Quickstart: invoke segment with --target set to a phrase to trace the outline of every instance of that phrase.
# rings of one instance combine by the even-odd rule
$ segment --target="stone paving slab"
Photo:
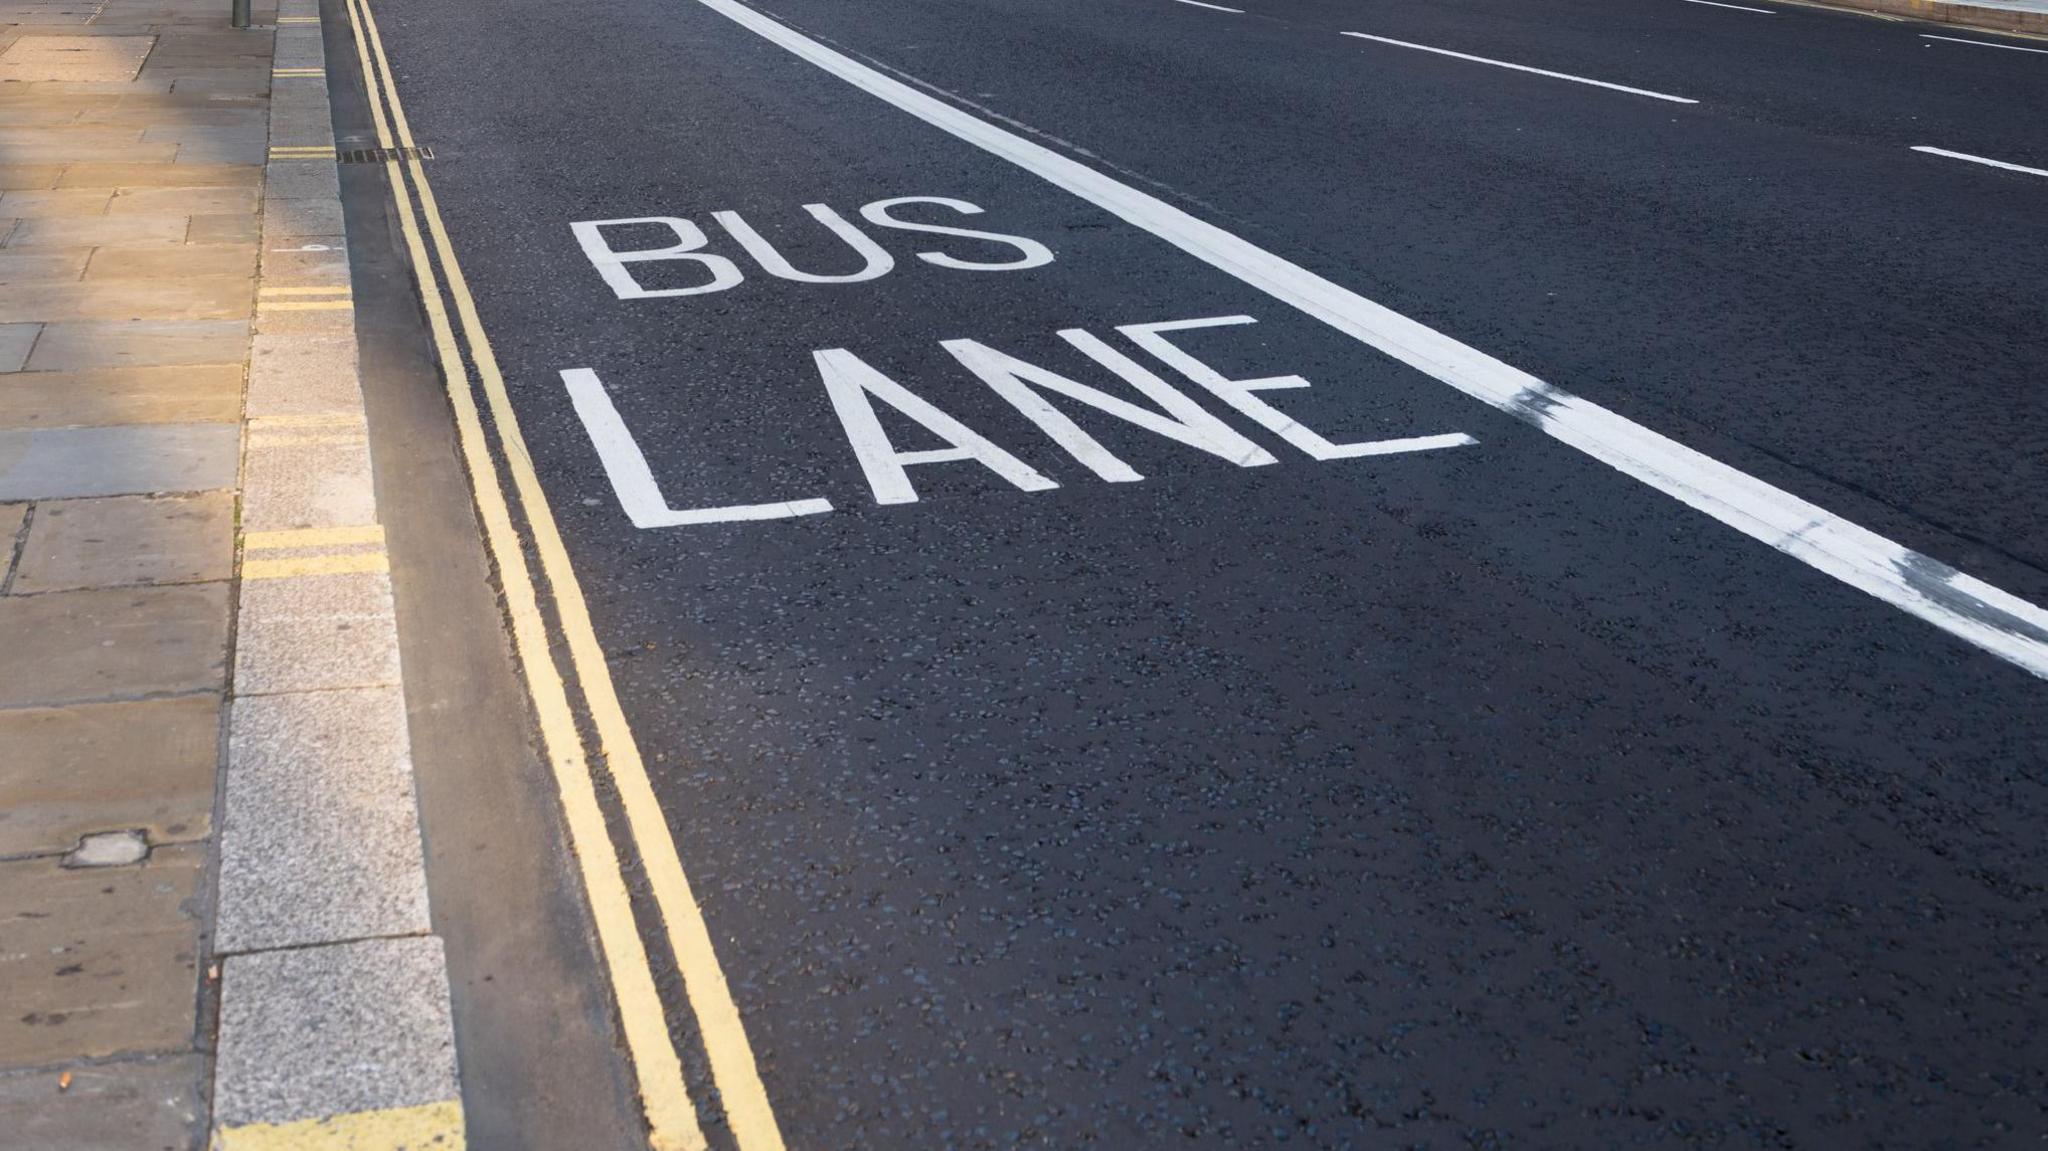
[[[0,324],[0,372],[13,372],[21,370],[27,361],[31,350],[42,330],[43,325],[39,323],[21,323],[17,324]]]
[[[14,284],[37,280],[76,281],[81,277],[94,251],[90,246],[64,248],[10,250],[0,249],[0,284]]]
[[[362,410],[362,397],[357,378],[356,344],[352,336],[313,340],[298,336],[258,335],[253,343],[246,407],[249,418],[352,417]]]
[[[193,1002],[197,988],[200,901],[206,853],[201,845],[159,847],[141,866],[69,869],[56,857],[0,862],[0,935],[9,941],[0,952],[0,986],[8,987],[7,1010],[0,1013],[0,1049],[9,1065],[31,1066],[131,1052],[157,1052],[188,1048],[193,1040]]]
[[[388,573],[373,571],[267,579],[245,578],[240,605],[234,680],[238,694],[245,698],[252,695],[394,685],[401,681],[396,626]]]
[[[19,218],[54,216],[95,216],[105,214],[114,196],[113,192],[104,189],[86,188],[54,189],[12,190],[0,193],[0,216]]]
[[[76,372],[32,372],[0,377],[0,428],[77,427],[119,424],[195,424],[226,423],[237,419],[242,396],[242,368],[231,363],[186,366],[106,369]]]
[[[397,1110],[459,1098],[444,959],[439,939],[427,937],[362,942],[288,952],[230,957],[223,972],[216,1122],[224,1126],[277,1124],[332,1115]],[[319,1043],[305,1043],[307,1034],[320,1036]]]
[[[14,547],[25,524],[29,505],[25,503],[15,504],[0,504],[0,588],[4,588],[11,573],[15,560]]]
[[[169,424],[135,426],[0,430],[0,500],[48,499],[137,493],[197,491],[235,487],[240,428],[231,424]]]
[[[24,37],[0,53],[0,81],[122,81],[134,79],[158,39],[153,35],[49,36]]]
[[[162,1151],[199,1147],[204,1137],[204,1087],[208,1069],[203,1055],[181,1055],[88,1065],[74,1069],[68,1088],[59,1091],[57,1070],[0,1074],[0,1130],[19,1140],[19,1147],[58,1151]]]
[[[234,561],[234,496],[226,491],[175,497],[125,496],[38,503],[35,519],[24,543],[11,591],[16,594],[139,585],[224,581],[232,577]]]
[[[175,280],[127,278],[84,283],[43,281],[15,284],[0,299],[0,322],[85,322],[102,320],[231,319],[247,315],[254,285],[252,276],[186,276]]]
[[[189,219],[183,216],[163,217],[125,217],[83,216],[79,217],[35,217],[19,220],[7,237],[6,246],[13,250],[41,246],[93,246],[117,244],[183,244],[189,228]]]
[[[246,460],[246,491],[243,516],[245,530],[254,531],[377,523],[371,461],[366,438],[336,435],[325,439],[317,433],[305,437],[264,443],[252,436]]]
[[[13,666],[34,668],[36,674],[0,676],[0,707],[44,706],[222,690],[225,675],[228,597],[225,583],[155,588],[117,589],[0,597],[0,646]]]
[[[226,953],[312,946],[371,936],[418,935],[430,930],[403,698],[397,687],[238,698],[233,709],[221,846],[216,949]]]
[[[145,163],[130,161],[74,163],[65,164],[52,187],[110,187],[121,188],[151,186],[234,186],[257,187],[262,183],[262,168],[253,166],[220,164],[214,165],[165,163]]]
[[[89,832],[124,828],[143,829],[152,843],[190,842],[211,834],[215,768],[219,755],[221,701],[217,696],[205,694],[159,700],[0,710],[0,857],[69,852]]]
[[[25,366],[31,371],[63,371],[114,367],[241,363],[245,358],[252,325],[247,319],[230,320],[126,321],[95,323],[63,323],[44,325]]]
[[[257,244],[249,243],[186,244],[175,247],[142,247],[130,248],[103,246],[93,250],[83,272],[87,280],[122,277],[207,276],[240,276],[253,283],[258,257]]]

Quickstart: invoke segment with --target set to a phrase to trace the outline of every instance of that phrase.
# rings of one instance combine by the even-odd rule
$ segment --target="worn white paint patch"
[[[150,849],[144,833],[138,830],[122,830],[89,834],[81,838],[76,848],[64,857],[64,866],[76,868],[126,866],[140,862],[148,856]]]
[[[1120,181],[912,88],[813,40],[734,0],[695,0],[811,64],[965,142],[1015,164],[1315,319],[1502,411],[1514,415],[1545,434],[1775,549],[2044,678],[2048,678],[2048,611],[1953,569],[1431,329]]]

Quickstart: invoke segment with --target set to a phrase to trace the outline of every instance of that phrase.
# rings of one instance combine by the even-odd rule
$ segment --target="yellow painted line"
[[[341,285],[311,286],[259,286],[259,295],[268,296],[321,296],[344,295],[352,292],[352,285]]]
[[[289,578],[305,576],[362,573],[384,573],[389,571],[388,557],[381,551],[319,556],[265,558],[245,558],[241,571],[243,580]]]
[[[340,300],[336,301],[260,301],[259,306],[261,311],[310,311],[333,310],[352,310],[352,301]]]
[[[273,159],[321,159],[332,158],[337,154],[334,147],[308,147],[301,148],[296,147],[290,148],[273,147],[269,149],[268,158]]]
[[[319,24],[319,16],[281,16],[276,19],[276,23],[280,25],[292,24],[296,25]]]
[[[332,432],[328,433],[283,431],[268,433],[252,429],[249,442],[252,448],[333,444],[361,444],[366,442],[367,436],[365,432]]]
[[[285,68],[273,69],[272,75],[276,78],[302,78],[321,77],[325,75],[324,69],[308,67],[297,67],[293,68]]]
[[[484,435],[480,416],[404,178],[395,159],[385,163],[408,253],[423,286],[422,295],[486,541],[499,570],[506,610],[540,729],[542,748],[555,778],[574,858],[586,892],[619,1013],[654,1151],[703,1151],[706,1147],[635,918],[617,851],[596,795],[594,780],[538,604],[534,581]],[[380,148],[394,145],[380,94],[398,108],[388,73],[371,90],[371,110]],[[364,33],[368,12],[359,0],[350,0],[354,35],[363,75],[376,77]]]
[[[283,427],[341,427],[364,428],[364,418],[360,413],[329,413],[312,413],[254,417],[249,420],[252,429],[261,430]]]
[[[270,550],[383,544],[385,536],[381,525],[371,524],[338,527],[271,530],[245,533],[243,539],[245,551]]]
[[[618,797],[657,903],[734,1139],[742,1151],[784,1151],[785,1146],[742,1020],[635,739],[623,713],[580,586],[525,443],[493,352],[419,160],[409,157],[407,164],[497,430],[507,466],[530,527],[534,546],[554,595],[558,614]],[[368,0],[354,0],[364,15],[401,147],[415,147]]]
[[[254,1124],[220,1128],[215,1134],[214,1151],[459,1151],[467,1145],[463,1111],[459,1101],[446,1101],[409,1107],[351,1113],[278,1124]]]

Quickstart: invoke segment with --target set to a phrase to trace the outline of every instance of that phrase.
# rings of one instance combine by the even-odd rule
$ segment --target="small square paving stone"
[[[226,662],[227,584],[213,583],[170,587],[82,591],[0,597],[0,648],[12,668],[33,668],[34,675],[0,675],[0,706],[54,705],[139,696],[222,690]]]
[[[85,834],[112,829],[142,829],[152,844],[199,840],[211,832],[215,771],[220,753],[220,696],[203,694],[170,699],[0,710],[0,857],[69,852]]]
[[[430,928],[403,692],[394,687],[239,697],[233,705],[220,846],[217,949],[222,953],[306,946],[367,937],[424,933]]]
[[[439,938],[368,940],[334,946],[228,958],[223,971],[216,1123],[229,1126],[289,1122],[323,1115],[410,1107],[459,1098],[446,965]]]
[[[247,531],[359,525],[377,523],[371,459],[367,441],[343,443],[299,442],[270,443],[252,433],[247,455],[243,530]]]
[[[259,334],[253,341],[246,409],[250,419],[284,416],[359,416],[364,401],[357,380],[357,349],[352,335],[313,339]]]
[[[232,575],[234,496],[226,491],[174,497],[130,496],[48,501],[39,504],[19,564],[12,591],[19,594],[87,588],[226,580]]]
[[[399,683],[399,654],[388,574],[373,572],[244,580],[239,604],[235,680],[236,692],[244,695],[385,685]]]
[[[159,847],[140,865],[68,870],[54,857],[0,863],[0,935],[8,939],[7,1009],[0,1013],[0,1051],[11,1065],[28,1066],[131,1052],[158,1052],[190,1047],[195,1031],[200,892],[207,848],[197,845]]]
[[[344,231],[341,205],[337,199],[265,197],[262,227],[264,233],[273,240],[289,237],[332,237],[332,243],[339,244]]]

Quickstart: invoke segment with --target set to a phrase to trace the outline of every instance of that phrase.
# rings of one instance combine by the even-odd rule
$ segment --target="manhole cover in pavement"
[[[155,36],[30,36],[21,37],[0,54],[0,81],[74,81],[93,82],[133,80],[154,44]]]

